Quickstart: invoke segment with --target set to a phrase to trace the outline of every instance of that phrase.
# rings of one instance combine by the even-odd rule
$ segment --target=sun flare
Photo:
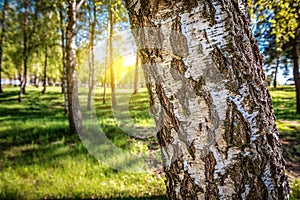
[[[135,54],[131,54],[131,55],[124,56],[123,59],[123,66],[134,66],[136,62],[136,55]]]

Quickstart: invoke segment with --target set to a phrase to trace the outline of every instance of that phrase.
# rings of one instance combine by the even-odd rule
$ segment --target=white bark
[[[150,0],[143,3],[139,1],[127,1],[135,37],[140,49],[147,81],[155,84],[149,85],[149,90],[152,97],[153,108],[157,124],[162,127],[158,137],[161,144],[167,180],[167,186],[169,197],[179,199],[223,199],[248,198],[286,199],[288,195],[288,186],[284,171],[283,160],[270,97],[264,82],[264,73],[262,69],[262,62],[255,39],[253,38],[243,2],[215,0],[207,1],[155,1]]]

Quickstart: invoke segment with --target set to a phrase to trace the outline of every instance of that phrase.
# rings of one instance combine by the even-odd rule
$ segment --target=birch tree
[[[61,36],[61,40],[62,58],[62,67],[63,65],[62,72],[62,92],[64,96],[64,111],[66,115],[68,112],[68,103],[67,86],[67,81],[66,56],[66,47],[65,49],[66,43],[66,36],[65,25],[66,27],[65,19],[66,17],[64,11],[63,13],[64,8],[64,4],[62,1],[59,7],[60,24]]]
[[[29,6],[29,0],[25,0],[25,8],[24,6],[25,11],[24,15],[23,40],[23,75],[21,78],[21,83],[18,100],[20,103],[22,100],[22,94],[25,94],[25,89],[27,81],[27,77],[28,59],[28,24]]]
[[[89,7],[89,20],[90,28],[89,47],[89,88],[87,106],[87,110],[91,110],[92,108],[92,95],[94,88],[94,81],[95,63],[95,58],[94,49],[95,43],[94,45],[95,35],[95,29],[97,17],[97,10],[96,3],[95,1],[91,1],[91,3],[92,5],[87,6]]]
[[[158,133],[158,139],[162,149],[163,162],[166,179],[167,192],[170,199],[288,199],[289,192],[282,153],[282,149],[279,140],[270,96],[264,82],[265,76],[262,67],[262,59],[255,39],[252,34],[249,22],[249,18],[244,1],[200,0],[179,0],[175,1],[153,0],[140,1],[136,0],[126,0],[126,6],[129,12],[130,20],[134,36],[138,46],[148,88],[151,98],[151,105],[157,125],[160,129]]]
[[[261,22],[267,21],[271,23],[272,29],[270,29],[272,34],[276,37],[276,47],[274,47],[280,54],[282,51],[286,52],[293,62],[293,74],[295,83],[296,97],[296,112],[300,114],[300,85],[299,62],[299,57],[300,39],[300,0],[278,0],[280,1],[272,0],[257,0],[253,6],[251,12],[254,12],[254,10],[261,15]]]
[[[117,105],[116,95],[115,88],[115,73],[113,59],[113,42],[112,40],[114,32],[114,20],[113,5],[116,3],[110,1],[111,5],[111,7],[109,7],[109,44],[109,58],[110,76],[111,94],[111,102],[112,108],[115,108]]]
[[[0,94],[4,93],[3,92],[2,87],[2,81],[1,83],[2,75],[1,77],[2,69],[3,52],[4,39],[6,32],[6,20],[5,22],[6,16],[6,12],[8,5],[8,1],[6,0],[4,0],[3,3],[2,15],[2,19],[1,23],[2,29],[0,39]]]
[[[70,134],[75,134],[82,131],[82,121],[80,109],[79,105],[78,92],[77,80],[76,73],[76,52],[75,54],[76,48],[76,17],[77,11],[85,0],[81,0],[79,3],[75,0],[68,0],[67,5],[68,5],[67,18],[66,37],[67,35],[66,42],[66,60],[67,82],[68,106],[69,128]]]
[[[133,94],[137,94],[138,92],[138,75],[139,61],[138,51],[137,50],[136,57],[135,70],[134,85],[134,90]]]

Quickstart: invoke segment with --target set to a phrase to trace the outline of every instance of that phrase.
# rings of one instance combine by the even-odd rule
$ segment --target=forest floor
[[[118,96],[119,112],[113,111],[109,105],[110,99],[108,94],[107,104],[102,104],[102,90],[97,89],[92,111],[86,111],[85,106],[86,93],[82,90],[80,97],[83,113],[85,127],[96,120],[98,125],[88,127],[95,131],[104,132],[106,137],[117,147],[116,152],[129,152],[142,159],[128,160],[125,154],[121,159],[127,161],[125,166],[119,166],[120,157],[114,157],[113,150],[107,154],[103,153],[111,149],[99,149],[102,137],[86,135],[81,135],[81,139],[78,135],[68,136],[68,120],[63,111],[63,96],[58,87],[49,87],[45,95],[40,94],[41,88],[29,87],[22,103],[18,103],[18,88],[4,88],[5,92],[0,98],[0,199],[25,199],[66,198],[129,199],[167,199],[162,170],[159,163],[158,147],[155,137],[154,121],[149,112],[149,102],[148,95],[145,89],[141,89],[137,95],[133,95],[125,90],[120,92],[123,96]],[[293,87],[280,87],[276,89],[270,88],[281,141],[283,145],[284,154],[287,164],[287,172],[290,178],[290,184],[292,188],[291,199],[300,199],[300,115],[295,113],[295,95]],[[139,174],[131,172],[145,171]]]

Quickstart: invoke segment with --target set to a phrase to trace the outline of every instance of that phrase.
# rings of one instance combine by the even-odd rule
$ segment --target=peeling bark
[[[245,7],[245,1],[201,0],[176,1],[154,0],[139,1],[135,0],[127,0],[126,4],[129,14],[134,36],[138,46],[151,100],[152,111],[155,116],[156,123],[159,128],[158,139],[162,149],[163,161],[168,195],[170,199],[288,199],[289,188],[284,170],[284,162],[270,96],[264,83],[265,77],[262,67],[262,59],[256,41],[253,37]]]

